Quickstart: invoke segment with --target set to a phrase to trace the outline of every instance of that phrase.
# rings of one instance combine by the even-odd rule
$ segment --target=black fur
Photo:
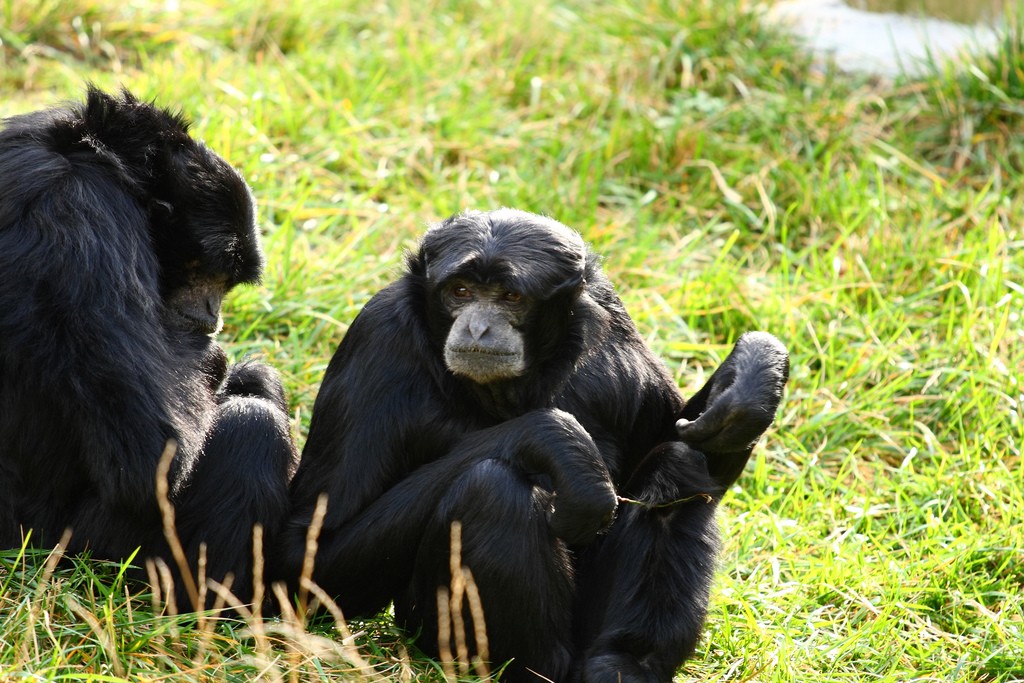
[[[70,552],[90,550],[94,556],[120,560],[141,546],[141,557],[160,556],[173,566],[162,534],[155,494],[156,466],[169,438],[178,442],[169,480],[181,537],[194,568],[200,542],[209,544],[209,575],[221,581],[232,572],[239,597],[249,597],[252,526],[256,521],[275,529],[287,505],[287,483],[295,461],[283,391],[275,371],[253,364],[228,368],[221,347],[167,305],[170,297],[197,282],[216,282],[219,289],[259,281],[263,263],[251,195],[242,177],[222,159],[190,137],[184,118],[140,101],[126,91],[114,97],[90,87],[84,104],[11,117],[0,134],[0,502],[0,547],[17,546],[29,530],[34,545],[50,547],[71,527]],[[178,602],[187,607],[187,597],[178,585]]]
[[[506,680],[538,680],[532,671],[556,681],[669,681],[681,661],[693,652],[703,624],[718,544],[713,514],[718,500],[738,476],[757,438],[771,422],[789,371],[786,350],[767,333],[748,334],[688,407],[662,364],[648,350],[594,257],[577,234],[553,220],[513,210],[457,215],[428,231],[404,276],[374,297],[355,320],[329,365],[314,411],[302,462],[291,487],[294,514],[284,535],[283,574],[295,580],[317,495],[326,491],[329,500],[313,576],[349,616],[374,614],[394,599],[399,620],[421,633],[422,647],[437,652],[437,587],[449,584],[449,528],[453,519],[462,522],[462,556],[482,594],[492,661],[512,660]],[[532,307],[523,326],[529,367],[521,377],[479,385],[448,372],[440,353],[451,322],[438,293],[453,277],[505,287],[529,298]],[[628,498],[605,533],[618,494]]]

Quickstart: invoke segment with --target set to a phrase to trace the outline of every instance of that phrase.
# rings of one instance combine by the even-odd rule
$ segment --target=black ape
[[[717,549],[714,513],[717,501],[738,476],[758,438],[773,420],[789,370],[786,350],[768,333],[747,333],[693,401],[685,403],[664,367],[648,350],[598,264],[577,233],[555,221],[517,210],[457,215],[429,230],[401,279],[374,296],[354,322],[328,368],[314,411],[303,459],[291,488],[293,515],[284,536],[286,569],[293,577],[301,563],[304,538],[320,491],[329,495],[313,577],[350,616],[377,612],[394,599],[399,620],[422,632],[421,644],[430,651],[437,643],[437,588],[449,583],[449,524],[462,522],[462,562],[471,569],[482,597],[492,662],[513,659],[505,678],[533,681],[535,672],[555,681],[667,681],[695,646],[704,620]]]
[[[141,546],[141,557],[160,556],[174,567],[164,541],[155,493],[157,464],[169,438],[178,444],[168,480],[180,536],[195,572],[200,543],[208,544],[208,576],[220,580],[233,573],[233,590],[245,600],[251,591],[252,527],[257,522],[274,531],[287,511],[287,484],[296,462],[282,386],[274,370],[251,362],[227,368],[225,354],[210,336],[219,330],[221,297],[236,284],[258,282],[263,264],[251,195],[242,177],[223,160],[189,136],[185,120],[124,93],[118,98],[90,88],[84,105],[8,118],[0,143],[0,547],[16,547],[30,530],[33,545],[51,546],[71,527],[70,552],[89,549],[94,556],[120,560]],[[190,604],[179,585],[179,604]]]

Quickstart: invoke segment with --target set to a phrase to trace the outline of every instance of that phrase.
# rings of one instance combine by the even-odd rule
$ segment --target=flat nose
[[[225,291],[219,287],[210,287],[205,293],[205,305],[207,313],[214,318],[219,318],[223,299]]]
[[[486,316],[481,314],[480,312],[474,311],[471,316],[468,322],[468,328],[474,340],[478,342],[488,333],[490,326]]]

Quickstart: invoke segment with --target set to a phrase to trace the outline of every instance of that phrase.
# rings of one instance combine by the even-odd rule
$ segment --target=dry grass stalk
[[[478,589],[470,569],[462,564],[462,527],[460,522],[456,521],[451,523],[450,540],[450,559],[449,566],[451,578],[449,587],[439,586],[437,595],[438,611],[438,647],[442,666],[448,680],[454,681],[457,676],[467,677],[471,663],[477,676],[486,679],[489,675],[489,651],[484,612]],[[468,604],[471,618],[476,653],[470,657],[463,607],[464,603]],[[451,651],[454,638],[455,657]]]
[[[300,581],[298,598],[299,610],[304,619],[308,608],[308,585],[312,584],[312,575],[314,568],[316,555],[318,548],[318,539],[327,510],[328,498],[326,493],[322,493],[318,498],[307,532],[304,556],[300,576]]]
[[[157,499],[163,524],[163,532],[182,577],[183,584],[193,607],[198,611],[201,607],[199,592],[175,528],[175,513],[173,505],[169,500],[168,477],[171,463],[176,452],[177,444],[174,439],[168,439],[158,465],[156,479],[156,487]],[[169,598],[168,605],[172,604]]]

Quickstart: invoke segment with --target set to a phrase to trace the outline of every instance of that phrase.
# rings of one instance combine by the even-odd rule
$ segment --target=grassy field
[[[1024,210],[1024,39],[1012,28],[1000,52],[913,82],[892,83],[838,73],[803,56],[788,38],[765,25],[752,4],[735,0],[537,0],[253,1],[0,0],[0,116],[80,97],[88,80],[108,89],[123,85],[193,117],[196,133],[243,171],[258,198],[269,263],[265,286],[238,292],[227,301],[224,340],[233,357],[258,354],[285,374],[300,443],[328,357],[362,304],[401,269],[403,255],[427,224],[460,209],[511,206],[550,214],[581,231],[597,250],[642,333],[689,393],[700,385],[742,331],[765,328],[786,341],[794,366],[784,408],[719,515],[726,544],[704,641],[677,676],[679,681],[1024,681]],[[55,571],[39,557],[8,553],[0,564],[0,680],[338,680],[350,677],[440,678],[438,667],[418,657],[386,620],[352,624],[355,645],[328,625],[289,620],[214,625],[154,615],[145,595],[128,595],[117,568],[84,561]]]

